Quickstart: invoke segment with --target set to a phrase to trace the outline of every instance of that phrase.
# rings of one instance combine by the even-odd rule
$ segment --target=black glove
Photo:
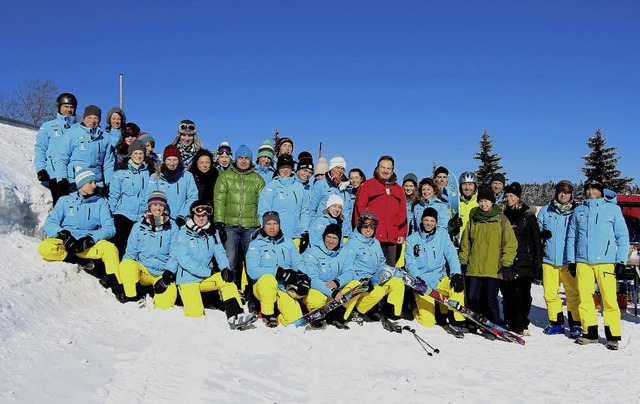
[[[220,271],[222,279],[225,282],[233,282],[234,278],[234,273],[232,270],[228,268],[224,268],[224,269]]]
[[[38,181],[44,182],[50,180],[50,178],[47,171],[43,169],[37,172],[37,177]]]
[[[101,189],[100,192],[103,197],[108,198],[109,196],[109,189],[110,191],[109,185],[105,184]]]
[[[184,226],[186,222],[183,216],[179,216],[175,218],[175,221],[179,228],[183,227]]]
[[[66,249],[68,253],[71,245],[76,242],[76,240],[71,234],[69,230],[62,230],[57,234],[57,238],[61,239],[65,248]]]
[[[549,230],[545,229],[540,232],[540,236],[543,241],[545,241],[551,238],[552,236],[552,232]]]
[[[58,181],[57,180],[56,189],[57,187],[57,192],[59,197],[67,195],[69,195],[70,191],[70,185],[67,179],[62,179]]]
[[[464,284],[463,279],[461,274],[455,274],[451,276],[450,280],[450,284],[453,288],[454,292],[459,293],[463,291],[464,289]]]
[[[277,280],[282,281],[286,284],[292,284],[296,282],[297,280],[297,276],[298,276],[296,271],[292,269],[285,269],[281,267],[278,267],[276,274],[276,278]]]
[[[307,295],[310,289],[310,280],[309,276],[304,273],[300,271],[296,271],[296,278],[295,282],[287,284],[286,289],[289,295],[295,298],[299,299]]]
[[[515,270],[511,267],[510,266],[506,266],[501,268],[501,269],[497,272],[502,274],[503,279],[506,281],[511,281],[517,278],[517,274]]]
[[[462,274],[466,274],[468,265],[466,264],[461,264],[461,270]]]
[[[170,284],[175,281],[175,274],[168,270],[164,270],[161,278],[155,282],[153,288],[155,294],[160,294],[164,293]]]
[[[626,265],[623,263],[616,263],[615,266],[615,274],[617,279],[624,279],[626,274]]]
[[[307,233],[303,233],[300,238],[299,253],[302,253],[308,248],[309,244],[309,234]]]
[[[71,244],[69,252],[73,254],[81,253],[94,246],[95,242],[91,236],[86,236],[76,240],[76,241]]]
[[[576,263],[568,263],[568,271],[571,276],[575,278],[576,277],[576,273],[577,267]]]
[[[539,260],[534,262],[533,273],[534,271],[533,276],[532,283],[536,285],[542,285],[542,277],[543,275],[542,264]]]
[[[448,222],[448,226],[454,228],[458,228],[458,229],[462,227],[462,220],[457,213],[456,215],[451,218]]]
[[[225,228],[225,224],[221,222],[217,222],[213,224],[217,230],[219,238],[221,244],[225,244],[227,240],[227,236]]]

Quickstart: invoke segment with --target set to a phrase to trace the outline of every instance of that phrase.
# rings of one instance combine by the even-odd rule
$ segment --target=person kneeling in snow
[[[306,295],[309,290],[310,281],[308,276],[296,269],[302,265],[300,254],[292,239],[283,235],[280,229],[280,218],[278,212],[268,211],[263,214],[262,219],[263,227],[253,235],[246,256],[246,263],[247,275],[255,282],[253,286],[253,294],[259,301],[263,320],[268,327],[277,327],[278,323],[286,325],[302,316],[302,311],[297,299]],[[277,307],[279,315],[275,312]]]
[[[428,207],[422,212],[421,224],[418,231],[411,234],[407,239],[407,244],[405,256],[406,270],[412,275],[421,279],[429,286],[450,299],[464,305],[464,284],[457,252],[446,230],[437,227],[438,217],[437,211],[433,207]],[[439,313],[446,313],[446,309],[436,304],[433,298],[427,295],[416,295],[416,303],[417,307],[414,311],[414,317],[421,324],[431,328],[436,323],[441,326],[448,332],[459,337],[463,336],[459,327],[464,326],[464,317],[458,313],[449,312],[449,325],[445,316],[437,316],[435,311],[445,309]],[[449,265],[451,277],[447,277],[446,264]]]
[[[177,271],[176,282],[184,307],[185,315],[189,317],[199,317],[203,315],[204,309],[201,292],[220,290],[229,324],[232,329],[240,329],[254,322],[256,318],[253,313],[244,313],[237,287],[233,282],[234,274],[230,268],[226,253],[213,225],[210,220],[214,210],[207,200],[198,200],[192,204],[184,227],[180,229],[176,246],[171,251],[171,256],[177,260]]]
[[[120,284],[118,251],[114,244],[105,240],[114,236],[115,232],[114,222],[106,199],[99,195],[95,195],[96,185],[96,176],[90,169],[81,169],[76,174],[76,184],[78,191],[60,198],[46,220],[44,226],[44,230],[48,237],[39,244],[38,253],[47,261],[62,261],[81,265],[85,269],[93,269],[93,264],[89,259],[102,259],[105,265],[106,275],[113,274]]]
[[[128,238],[126,252],[120,265],[120,272],[125,294],[116,295],[119,301],[124,302],[136,300],[137,295],[136,286],[138,282],[144,286],[154,286],[154,294],[153,301],[156,308],[167,309],[175,305],[177,290],[173,281],[176,265],[175,260],[170,260],[170,249],[176,243],[178,235],[178,225],[170,219],[166,211],[167,199],[163,191],[154,191],[149,196],[147,204],[148,208],[144,213],[142,220],[134,225]]]

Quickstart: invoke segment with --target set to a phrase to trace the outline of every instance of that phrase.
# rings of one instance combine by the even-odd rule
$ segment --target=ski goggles
[[[364,229],[365,229],[369,228],[374,229],[377,227],[377,223],[374,223],[376,222],[372,220],[368,220],[364,222],[361,227]]]
[[[229,151],[225,150],[221,150],[217,152],[218,157],[219,156],[222,155],[232,156],[232,153]]]
[[[179,127],[180,133],[184,135],[191,134],[191,135],[195,134],[195,132],[196,128],[194,124],[181,123]]]
[[[199,216],[211,216],[213,212],[213,208],[211,206],[207,205],[201,205],[194,207],[192,210],[193,213]]]

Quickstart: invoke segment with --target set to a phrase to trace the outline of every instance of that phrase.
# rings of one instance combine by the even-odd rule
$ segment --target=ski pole
[[[429,347],[431,349],[437,354],[440,352],[439,349],[433,347],[416,333],[415,329],[411,328],[411,327],[407,325],[403,327],[403,330],[407,330],[411,332],[418,342],[423,348],[428,355],[428,356],[432,356],[432,353],[428,351],[425,347],[425,345]]]

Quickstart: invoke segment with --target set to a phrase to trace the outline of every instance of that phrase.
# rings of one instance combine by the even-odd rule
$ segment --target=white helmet
[[[472,183],[477,184],[478,180],[477,181],[477,176],[474,172],[468,171],[466,171],[461,174],[459,178],[459,182],[460,184],[465,183]]]

